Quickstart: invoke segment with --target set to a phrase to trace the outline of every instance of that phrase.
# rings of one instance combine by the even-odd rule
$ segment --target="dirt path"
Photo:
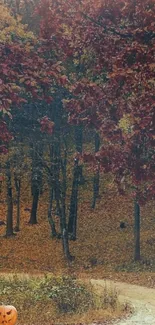
[[[126,302],[128,302],[133,306],[134,310],[133,314],[127,319],[115,322],[116,325],[155,325],[155,289],[152,289],[135,285],[128,284],[124,283],[111,281],[107,280],[91,280],[92,284],[98,287],[101,286],[105,286],[106,282],[106,286],[112,288],[116,288],[117,291],[119,296],[119,299],[121,303]]]

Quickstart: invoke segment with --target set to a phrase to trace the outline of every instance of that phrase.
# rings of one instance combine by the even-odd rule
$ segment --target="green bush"
[[[92,285],[86,285],[71,277],[62,277],[46,276],[42,278],[20,278],[16,276],[9,279],[1,277],[0,280],[0,304],[12,304],[17,308],[19,316],[21,320],[23,311],[30,311],[27,315],[27,321],[32,322],[30,316],[34,319],[39,317],[40,321],[45,318],[49,319],[55,315],[72,314],[82,314],[90,310],[103,310],[108,308],[117,309],[117,302],[118,304],[117,294],[114,289],[105,286],[101,294],[95,293]],[[42,310],[44,310],[44,314],[43,316]]]
[[[92,290],[85,288],[87,287],[78,283],[78,282],[71,278],[67,277],[63,277],[60,282],[56,282],[58,283],[52,287],[49,296],[56,303],[58,308],[60,312],[66,313],[70,313],[83,312],[87,310],[94,305],[94,299]]]

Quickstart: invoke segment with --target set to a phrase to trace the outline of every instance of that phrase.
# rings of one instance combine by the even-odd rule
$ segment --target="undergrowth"
[[[57,277],[51,276],[27,278],[15,275],[9,278],[1,277],[0,280],[0,303],[6,305],[13,305],[17,308],[18,314],[18,321],[20,325],[35,324],[42,324],[49,323],[47,325],[61,323],[63,320],[63,324],[83,321],[86,323],[91,321],[100,319],[105,320],[114,317],[117,313],[117,316],[124,312],[118,302],[117,292],[109,290],[105,287],[102,293],[98,294],[94,289],[91,284],[84,284],[71,277]]]

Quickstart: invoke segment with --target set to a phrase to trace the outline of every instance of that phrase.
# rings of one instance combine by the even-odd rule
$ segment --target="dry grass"
[[[89,283],[85,284],[69,277],[55,277],[51,276],[41,277],[32,277],[23,275],[17,276],[18,275],[6,276],[0,278],[0,296],[1,304],[12,304],[18,309],[18,324],[22,325],[35,324],[40,325],[46,323],[49,325],[54,324],[77,324],[81,323],[87,324],[96,321],[100,321],[104,322],[110,320],[121,317],[127,313],[127,309],[119,304],[116,291],[112,291],[105,288],[101,291],[97,290],[94,291],[94,287]]]

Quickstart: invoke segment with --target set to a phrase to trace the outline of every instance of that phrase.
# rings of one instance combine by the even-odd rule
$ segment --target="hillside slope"
[[[152,202],[142,208],[141,231],[141,245],[142,261],[138,264],[133,263],[134,238],[133,227],[133,210],[132,201],[126,197],[121,197],[109,186],[105,193],[101,191],[101,197],[97,204],[96,209],[92,210],[90,207],[91,191],[86,188],[84,192],[80,190],[78,229],[77,242],[70,241],[70,248],[71,252],[75,257],[75,261],[68,267],[63,258],[61,240],[55,239],[51,239],[49,225],[47,219],[47,208],[46,195],[40,200],[38,216],[38,225],[29,226],[28,221],[31,213],[26,209],[31,207],[30,199],[24,200],[21,205],[21,231],[15,236],[7,239],[1,236],[0,272],[6,271],[19,272],[44,273],[48,272],[59,273],[75,273],[84,276],[106,277],[124,280],[125,282],[127,273],[132,282],[146,284],[149,286],[154,286],[155,275],[151,272],[155,270],[155,236],[155,224],[154,220],[155,204]],[[0,220],[5,220],[6,214],[6,203],[0,203]],[[5,232],[5,226],[0,226],[0,233],[2,236]],[[120,221],[124,221],[126,226],[124,229],[120,228]],[[57,226],[59,223],[59,217],[55,215],[55,219]],[[17,214],[14,208],[14,216]]]

